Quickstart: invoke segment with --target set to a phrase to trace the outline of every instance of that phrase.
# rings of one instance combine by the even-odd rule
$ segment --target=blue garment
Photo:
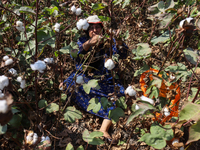
[[[89,101],[93,98],[98,98],[100,103],[100,101],[101,97],[105,97],[108,98],[108,94],[110,93],[114,93],[114,87],[112,78],[111,73],[111,71],[107,70],[104,66],[104,62],[106,57],[108,58],[110,52],[106,52],[102,49],[99,53],[98,55],[103,56],[98,62],[98,66],[95,67],[99,70],[97,70],[93,71],[94,76],[92,77],[82,73],[84,72],[80,68],[78,75],[82,75],[85,83],[92,79],[99,79],[98,83],[100,87],[100,89],[91,88],[90,92],[89,94],[85,93],[85,92],[82,85],[78,86],[78,88],[76,87],[75,91],[75,95],[76,96],[72,97],[72,101],[76,103],[80,108],[86,111],[89,104]],[[66,84],[67,89],[69,86],[74,86],[75,84],[75,80],[73,80],[74,77],[78,69],[81,67],[82,63],[80,58],[80,54],[84,54],[88,53],[83,49],[83,43],[84,43],[89,39],[86,37],[81,37],[77,43],[79,45],[79,49],[78,56],[76,60],[77,61],[76,70],[63,82],[66,83]],[[101,109],[96,113],[95,114],[92,110],[88,112],[103,118],[109,119],[108,117],[109,111],[115,108],[115,106],[110,107],[106,109],[104,109],[101,105]],[[124,48],[123,48],[122,52],[117,49],[115,39],[113,39],[114,45],[112,46],[113,52],[113,54],[118,54],[121,56],[118,58],[126,58],[127,52],[128,47],[124,44]],[[118,86],[117,95],[118,98],[122,96],[124,96],[124,88],[121,84],[120,81],[115,79],[116,86]],[[104,75],[104,79],[101,79],[100,75]]]

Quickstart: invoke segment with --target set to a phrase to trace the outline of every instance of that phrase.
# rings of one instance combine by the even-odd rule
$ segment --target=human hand
[[[99,41],[100,42],[103,37],[104,36],[98,35],[93,36],[89,41],[89,44],[92,46],[96,45]]]

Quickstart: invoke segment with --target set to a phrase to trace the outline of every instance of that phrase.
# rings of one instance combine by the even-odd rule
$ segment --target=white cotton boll
[[[33,139],[32,135],[29,134],[26,138],[26,141],[27,143],[32,141]]]
[[[26,81],[24,80],[22,80],[20,84],[20,86],[23,90],[26,86]]]
[[[173,80],[175,79],[175,76],[174,75],[170,75],[170,79]]]
[[[79,16],[80,15],[82,11],[81,8],[77,8],[76,11],[76,15]]]
[[[37,141],[38,139],[38,137],[37,133],[34,133],[33,138],[33,144],[32,142],[33,146]]]
[[[82,19],[81,22],[81,26],[84,26],[88,24],[87,19]]]
[[[22,77],[18,76],[20,77],[17,77],[17,81],[20,82],[22,81]]]
[[[112,59],[108,59],[104,64],[104,67],[108,69],[108,70],[112,70],[115,66],[115,65]]]
[[[9,81],[8,77],[4,76],[6,75],[1,75],[3,76],[0,76],[0,90],[1,90],[5,89],[3,88],[9,85]]]
[[[184,20],[180,21],[179,25],[181,29],[182,27],[183,29],[183,25],[185,21],[185,18]]]
[[[128,89],[124,90],[126,91],[124,92],[130,96],[136,96],[136,91],[131,87],[133,86],[130,86],[126,88]]]
[[[79,31],[80,30],[81,30],[82,27],[79,23],[78,25],[78,21],[76,25]]]
[[[140,108],[136,103],[135,108],[135,110],[141,109]]]
[[[58,23],[56,23],[53,27],[53,29],[57,32],[59,32],[60,28],[60,24]]]
[[[4,62],[5,61],[9,59],[9,57],[7,55],[3,57]]]
[[[76,79],[76,83],[79,84],[83,84],[84,83],[83,76],[78,76]]]
[[[74,5],[71,7],[71,11],[74,13],[76,13],[76,7]]]
[[[166,117],[170,115],[170,113],[169,108],[165,107],[163,111],[164,111],[164,114]]]
[[[16,26],[16,29],[21,32],[24,32],[25,30],[24,26],[18,26],[20,27]]]
[[[39,60],[33,64],[30,65],[32,70],[37,70],[41,73],[43,73],[46,68],[46,65],[44,61]]]
[[[82,30],[87,30],[89,26],[89,23],[85,24],[82,28],[84,29]]]
[[[192,22],[190,21],[194,19],[190,17],[185,19],[188,23]]]
[[[53,58],[45,58],[44,61],[45,62],[48,64],[50,64],[54,62]]]
[[[154,104],[154,100],[153,100],[142,95],[140,98],[143,102],[144,101],[148,102],[153,105]]]
[[[0,113],[6,113],[8,109],[7,101],[5,100],[0,100]]]
[[[55,28],[53,29],[57,32],[61,31],[57,28]]]
[[[176,144],[174,143],[179,143],[179,139],[175,139],[172,141],[172,145]]]
[[[10,68],[12,69],[9,69],[9,74],[10,72],[13,76],[17,76],[17,72],[14,68]]]
[[[51,141],[50,140],[49,136],[46,136],[46,139],[45,140]]]
[[[21,27],[19,26],[23,26],[23,22],[19,21],[17,21],[16,24],[16,26]]]
[[[14,62],[12,58],[9,58],[11,59],[7,59],[5,62],[6,67],[8,65],[10,65]]]
[[[41,140],[40,142],[44,142],[46,138],[43,136],[42,135]]]

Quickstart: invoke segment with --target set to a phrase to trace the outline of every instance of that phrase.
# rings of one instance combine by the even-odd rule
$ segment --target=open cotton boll
[[[9,57],[7,55],[3,57],[4,62],[5,61],[9,59]]]
[[[20,77],[17,77],[17,81],[20,82],[22,81],[22,77],[18,76]]]
[[[80,15],[82,11],[81,8],[77,8],[76,11],[76,15],[79,16]]]
[[[23,26],[23,22],[19,21],[17,21],[16,24],[16,26],[21,27],[19,26]]]
[[[6,113],[8,109],[7,101],[5,100],[0,100],[0,113]]]
[[[108,59],[104,64],[104,67],[108,69],[108,70],[112,70],[115,66],[115,65],[112,59]]]
[[[82,26],[83,30],[87,30],[89,26],[89,23],[86,23],[83,27]]]
[[[165,107],[163,111],[165,116],[166,116],[166,117],[170,115],[170,113],[169,108]]]
[[[33,64],[30,65],[32,70],[37,70],[41,73],[43,73],[46,68],[46,65],[44,61],[39,60]]]
[[[23,79],[20,83],[20,86],[23,90],[26,86],[26,81],[24,80]]]
[[[136,96],[136,91],[131,87],[133,86],[131,86],[127,87],[127,89],[125,90],[125,94],[128,94],[130,96]]]
[[[79,84],[83,84],[84,83],[83,76],[78,76],[76,79],[76,83]]]
[[[40,143],[41,142],[43,142],[47,140],[50,141],[50,139],[47,135],[46,137],[42,136],[41,139]]]
[[[14,62],[12,58],[10,58],[6,60],[5,63],[6,67],[8,65],[10,65]]]
[[[74,5],[71,7],[71,11],[74,13],[76,13],[76,7]]]
[[[143,102],[144,101],[148,102],[153,105],[154,104],[154,100],[153,100],[142,95],[140,98]]]
[[[53,58],[45,58],[44,61],[45,62],[48,64],[50,64],[54,62]]]
[[[53,29],[57,32],[59,32],[60,28],[60,24],[58,23],[56,23],[53,27]]]
[[[13,76],[17,76],[17,71],[13,68],[11,68],[11,70],[10,68],[8,72],[12,74]]]
[[[1,90],[5,89],[3,88],[9,85],[9,81],[8,77],[4,76],[6,75],[1,75],[3,76],[0,76],[0,90]]]

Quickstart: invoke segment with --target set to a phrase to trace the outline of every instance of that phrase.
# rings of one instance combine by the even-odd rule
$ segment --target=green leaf
[[[98,3],[94,4],[92,2],[92,9],[96,10],[94,11],[100,10],[104,8],[105,8],[102,3]]]
[[[81,144],[76,150],[84,150],[84,148]]]
[[[193,64],[196,65],[198,58],[198,56],[197,52],[195,52],[192,48],[188,48],[182,51],[184,52],[184,53],[188,61],[189,61]]]
[[[200,120],[198,120],[197,123],[193,124],[190,128],[189,133],[189,138],[186,144],[188,144],[192,142],[196,141],[200,139],[200,127],[199,129],[200,125]]]
[[[98,86],[98,80],[94,79],[90,80],[87,84],[83,84],[83,88],[86,93],[89,94],[90,93],[90,89],[93,88],[94,88]]]
[[[65,47],[64,47],[59,50],[62,54],[70,54],[70,52],[72,49],[73,48],[69,45]]]
[[[14,114],[12,118],[9,122],[9,125],[15,128],[18,128],[20,126],[22,118],[22,114],[15,114],[15,116]]]
[[[149,133],[144,134],[142,137],[141,137],[139,141],[142,141],[151,146],[157,149],[161,149],[165,147],[166,146],[166,142],[162,137],[158,137]]]
[[[74,107],[70,106],[66,108],[66,112],[64,114],[64,119],[68,122],[72,123],[75,122],[75,119],[81,119],[82,117],[82,113]]]
[[[122,6],[122,8],[124,8],[128,5],[130,4],[130,0],[125,0]]]
[[[106,109],[111,106],[111,104],[106,97],[101,97],[101,101],[100,99],[102,105],[104,109]]]
[[[158,4],[158,7],[159,11],[164,12],[165,10],[165,5],[164,1],[160,1]]]
[[[93,98],[88,102],[90,103],[87,108],[87,112],[88,111],[92,110],[95,114],[96,113],[100,110],[101,106],[101,103],[100,103],[98,98]]]
[[[137,49],[133,49],[132,52],[132,53],[136,55],[137,56],[132,59],[136,60],[144,59],[148,57],[149,57],[152,52],[151,48],[149,48],[149,44],[147,43],[141,43],[137,44]]]
[[[7,125],[1,126],[0,124],[0,135],[5,134],[7,130]]]
[[[29,13],[36,14],[32,8],[27,6],[23,6],[25,7],[20,7],[19,12],[22,13]]]
[[[174,136],[174,133],[171,127],[171,125],[166,125],[163,127],[168,129],[165,130],[165,135],[164,133],[163,137],[166,141],[170,141]],[[171,128],[171,129],[170,130],[170,128]]]
[[[61,94],[61,101],[65,102],[67,98],[67,94],[63,94],[65,93]]]
[[[73,145],[70,143],[69,142],[65,150],[74,150]]]
[[[188,97],[188,101],[190,101],[191,102],[194,98],[198,90],[197,88],[191,88],[191,92],[192,92],[191,96]]]
[[[118,107],[114,109],[109,111],[109,114],[108,116],[111,120],[112,118],[112,120],[115,124],[119,119],[119,118],[124,116],[124,111],[120,108]]]
[[[100,139],[96,137],[99,137],[103,136],[103,133],[99,131],[95,131],[91,133],[88,133],[90,132],[86,129],[85,129],[82,135],[83,140],[89,144],[94,145],[100,145],[105,143]]]
[[[152,97],[158,98],[159,94],[159,89],[157,87],[153,86],[152,88],[151,95],[150,93],[149,98],[154,98]]]
[[[13,114],[17,114],[15,113],[21,112],[19,110],[14,107],[11,108],[13,109],[11,109]]]
[[[180,112],[179,117],[179,121],[186,120],[188,121],[192,119],[197,121],[198,120],[200,119],[200,105],[198,104],[196,104],[189,102],[187,103],[186,103],[184,107]]]
[[[135,71],[134,76],[135,77],[150,69],[150,68],[147,64],[143,64],[145,65],[143,66],[138,70]]]
[[[112,19],[110,17],[104,16],[98,16],[101,21],[110,21]]]
[[[51,113],[55,112],[59,110],[59,105],[55,103],[51,103],[51,104],[47,106],[46,111],[46,113]]]
[[[152,44],[154,45],[158,43],[163,43],[167,41],[170,37],[169,34],[169,30],[166,31],[160,36],[159,37],[155,36],[155,37],[151,39]]]
[[[47,101],[44,99],[40,100],[38,103],[38,107],[41,108],[48,106],[47,105]]]
[[[125,109],[127,108],[127,105],[125,101],[125,97],[123,96],[121,97],[116,101],[116,105],[119,107],[123,107],[121,108]]]

